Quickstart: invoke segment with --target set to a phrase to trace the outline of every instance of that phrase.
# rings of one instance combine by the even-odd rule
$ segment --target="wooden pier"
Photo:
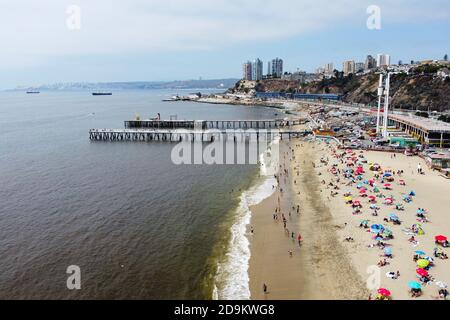
[[[282,140],[307,136],[313,132],[308,131],[281,130],[255,130],[251,131],[233,130],[199,130],[160,130],[138,129],[91,129],[89,132],[89,137],[91,141],[109,141],[114,142],[118,141],[143,142],[161,141],[168,142],[191,141],[212,142],[218,140],[228,141],[231,139],[236,142],[239,141],[247,141],[272,140],[278,137]]]
[[[230,129],[275,129],[294,126],[306,123],[305,119],[273,119],[269,120],[141,120],[125,121],[124,125],[126,129],[193,129],[198,130],[217,129],[221,130]]]
[[[125,129],[93,129],[89,130],[89,137],[91,141],[140,141],[144,142],[157,141],[177,142],[180,141],[193,141],[212,142],[217,140],[228,141],[231,139],[236,142],[241,141],[249,141],[272,140],[278,137],[282,140],[306,136],[312,133],[311,131],[294,130],[293,126],[305,123],[308,120],[302,119],[285,119],[263,120],[164,120],[155,119],[151,120],[144,120],[124,121]]]

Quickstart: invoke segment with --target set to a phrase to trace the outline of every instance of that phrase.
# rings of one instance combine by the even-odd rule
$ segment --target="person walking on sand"
[[[267,294],[268,287],[267,286],[264,282],[263,285],[263,290],[264,294]]]

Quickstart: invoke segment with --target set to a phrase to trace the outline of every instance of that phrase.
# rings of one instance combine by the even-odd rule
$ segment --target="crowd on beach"
[[[402,161],[397,161],[396,153],[389,156],[399,165],[395,169],[367,160],[364,152],[341,148],[336,144],[328,141],[303,139],[295,142],[280,153],[279,171],[275,176],[278,185],[272,187],[277,191],[276,207],[272,215],[273,221],[281,226],[284,233],[300,250],[305,240],[299,232],[299,227],[295,219],[291,219],[293,213],[299,217],[302,212],[301,203],[297,203],[293,190],[300,194],[299,188],[291,188],[300,184],[300,170],[309,166],[315,171],[321,184],[320,192],[330,203],[334,201],[344,201],[349,210],[349,223],[345,222],[342,228],[350,233],[343,238],[343,243],[355,243],[352,231],[366,232],[369,241],[368,250],[379,250],[379,260],[372,263],[381,269],[388,269],[398,253],[394,252],[393,237],[404,238],[411,248],[411,262],[416,270],[416,277],[405,283],[405,287],[411,298],[417,298],[425,294],[436,299],[446,299],[449,295],[447,284],[432,275],[434,266],[448,263],[446,249],[450,245],[446,236],[438,234],[435,237],[435,243],[420,243],[419,239],[424,235],[434,213],[420,206],[414,209],[414,202],[420,195],[414,190],[410,190]],[[295,155],[295,151],[302,148],[306,142],[322,148],[323,156],[319,159],[303,160],[301,164]],[[395,298],[388,288],[380,287],[372,290],[368,299],[388,300]],[[393,270],[386,270],[386,277],[393,280],[403,279],[404,273],[401,264]],[[403,218],[415,211],[414,224],[406,226]],[[420,163],[417,166],[417,176],[426,175]],[[287,251],[288,257],[292,257],[295,253],[291,244]],[[268,293],[267,283],[263,283],[264,294]],[[427,247],[430,254],[418,249]]]
[[[384,168],[381,164],[368,162],[362,151],[346,150],[342,149],[328,142],[326,147],[331,155],[332,161],[327,157],[321,157],[320,165],[325,166],[332,177],[331,181],[322,180],[322,184],[330,191],[329,200],[340,195],[348,206],[353,216],[361,216],[370,214],[370,220],[366,217],[360,221],[358,227],[365,230],[373,242],[368,247],[380,249],[380,260],[376,263],[379,268],[387,267],[395,256],[393,252],[393,246],[389,243],[394,237],[394,232],[387,225],[402,226],[402,221],[400,217],[404,212],[406,206],[411,206],[417,196],[415,190],[407,190],[407,183],[403,177],[404,171],[400,168],[396,170],[389,168]],[[409,281],[407,285],[411,297],[416,298],[422,295],[425,287],[429,288],[431,284],[435,284],[438,294],[437,298],[446,299],[449,294],[446,283],[433,278],[430,273],[437,263],[446,263],[437,261],[449,259],[443,249],[450,246],[446,236],[436,234],[433,255],[427,255],[424,251],[418,250],[412,251],[413,261],[416,266],[416,279]],[[409,227],[399,227],[401,232],[405,234],[413,249],[420,243],[416,239],[425,234],[424,224],[429,223],[431,214],[426,208],[417,208],[416,217],[417,222]],[[384,288],[377,288],[374,299],[386,300],[392,298],[390,290]],[[401,278],[400,270],[386,272],[386,277],[393,279]],[[392,194],[393,188],[401,188],[403,196],[399,199]],[[380,210],[389,210],[393,212],[386,216],[379,217]],[[426,174],[419,162],[416,172],[420,175]],[[346,236],[344,241],[350,242],[354,241],[353,236]],[[395,159],[396,155],[392,154],[390,159]],[[368,299],[373,299],[371,294]]]

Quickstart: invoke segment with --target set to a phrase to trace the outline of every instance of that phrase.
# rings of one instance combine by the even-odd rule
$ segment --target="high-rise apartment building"
[[[280,78],[282,78],[281,77],[283,73],[283,60],[278,58],[274,58],[269,65],[268,75],[270,73],[273,77]]]
[[[365,70],[369,70],[373,69],[377,67],[377,62],[375,58],[374,58],[370,55],[368,55],[365,61]]]
[[[259,81],[257,80],[262,80],[263,76],[263,62],[258,58],[254,60],[252,64],[252,79],[250,80]]]
[[[346,76],[350,74],[350,73],[355,74],[355,63],[352,59],[352,61],[344,61],[343,64],[343,71]]]
[[[377,67],[389,66],[390,64],[390,55],[384,54],[378,54],[377,57]]]
[[[250,61],[243,63],[243,79],[246,80],[252,80],[252,63]]]

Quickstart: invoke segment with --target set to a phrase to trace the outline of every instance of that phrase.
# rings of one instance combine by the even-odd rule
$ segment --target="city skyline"
[[[368,1],[348,1],[346,5],[324,2],[320,5],[309,1],[267,1],[255,11],[251,1],[220,1],[210,2],[195,0],[187,4],[180,0],[147,2],[138,0],[126,4],[102,1],[95,2],[79,1],[81,29],[68,31],[66,23],[71,11],[66,12],[72,2],[64,1],[59,4],[44,0],[38,4],[23,0],[6,4],[0,16],[3,27],[0,31],[0,39],[3,49],[0,53],[0,89],[7,89],[22,85],[37,85],[45,83],[66,82],[163,81],[190,79],[240,78],[242,74],[242,62],[258,57],[266,62],[278,56],[284,60],[284,70],[294,72],[298,69],[313,72],[318,67],[332,62],[337,70],[345,60],[364,62],[368,54],[388,53],[393,64],[402,59],[405,63],[411,60],[442,59],[450,50],[445,40],[450,30],[450,6],[448,2],[436,0],[425,3],[418,1],[378,1],[381,12],[381,30],[369,30],[366,25],[369,15],[366,10],[372,3]],[[11,30],[15,30],[17,37],[11,37]],[[274,15],[280,7],[282,11]],[[98,14],[106,10],[107,14]]]

